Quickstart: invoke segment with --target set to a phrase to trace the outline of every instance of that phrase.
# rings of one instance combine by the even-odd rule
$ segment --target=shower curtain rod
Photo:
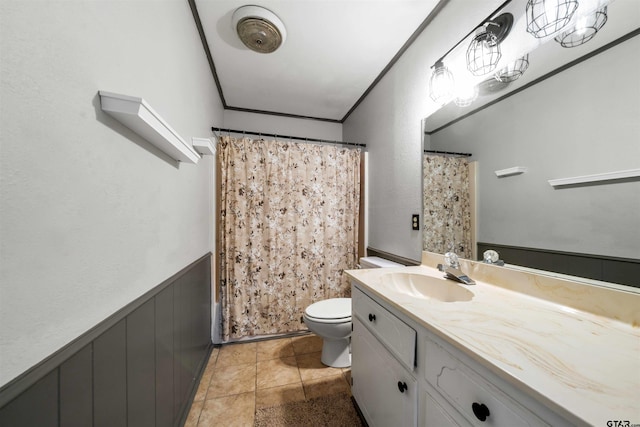
[[[428,150],[424,150],[424,153],[444,154],[447,155],[454,155],[468,157],[472,156],[472,154],[470,153],[468,153],[452,152],[446,151]]]
[[[267,133],[242,130],[227,129],[221,128],[211,127],[212,131],[222,133],[226,132],[228,133],[249,134],[253,135],[273,137],[275,138],[292,139],[305,141],[312,142],[316,142],[334,144],[351,146],[362,147],[366,147],[366,144],[362,144],[356,143],[339,141],[331,140],[326,140],[314,138],[301,137]]]

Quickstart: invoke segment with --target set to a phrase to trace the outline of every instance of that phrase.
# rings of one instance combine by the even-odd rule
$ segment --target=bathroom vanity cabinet
[[[413,374],[415,359],[416,331],[357,288],[352,286],[353,319],[352,348],[352,393],[370,426],[415,426],[417,420],[418,390],[417,381]]]
[[[582,426],[631,425],[640,421],[640,407],[637,396],[640,385],[638,346],[640,342],[640,292],[611,284],[599,283],[588,284],[567,278],[508,268],[467,260],[460,260],[462,270],[477,283],[468,287],[447,279],[435,266],[442,261],[442,254],[423,252],[421,266],[362,269],[345,271],[352,283],[352,370],[354,398],[371,426],[393,425],[414,426]]]
[[[352,346],[352,393],[369,426],[434,426],[438,427],[483,425],[500,426],[553,426],[571,425],[539,403],[503,381],[465,355],[463,351],[455,348],[406,315],[353,280],[352,285],[353,323]]]

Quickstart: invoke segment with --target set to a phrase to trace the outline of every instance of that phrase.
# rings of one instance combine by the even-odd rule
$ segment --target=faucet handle
[[[459,268],[459,263],[458,256],[453,252],[448,252],[446,253],[445,254],[445,264],[450,267],[455,268]]]

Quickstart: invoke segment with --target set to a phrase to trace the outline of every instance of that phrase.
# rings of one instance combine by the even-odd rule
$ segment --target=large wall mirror
[[[496,249],[507,263],[640,287],[640,91],[640,2],[636,0],[617,0],[606,2],[580,0],[581,7],[588,3],[591,12],[607,13],[595,19],[606,21],[590,40],[572,47],[563,47],[556,39],[562,32],[538,39],[527,32],[526,0],[512,0],[489,18],[508,12],[513,15],[510,33],[504,38],[502,56],[495,70],[499,71],[523,57],[529,62],[518,79],[511,81],[494,79],[495,71],[480,77],[474,76],[470,79],[478,91],[477,98],[466,107],[451,101],[422,121],[425,150],[471,154],[468,160],[475,163],[476,189],[475,233],[479,258],[484,249]],[[469,59],[470,44],[480,33],[477,29],[442,58],[456,76],[455,64]],[[532,45],[524,48],[507,45],[529,37]],[[580,17],[576,14],[567,28],[575,27]],[[585,40],[591,30],[587,28],[579,35]],[[423,194],[428,198],[430,190],[427,185]],[[431,213],[425,209],[425,221]]]

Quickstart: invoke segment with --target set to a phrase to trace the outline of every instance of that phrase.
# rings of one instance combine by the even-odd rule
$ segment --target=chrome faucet
[[[470,278],[459,269],[459,263],[458,258],[456,254],[452,252],[447,252],[445,255],[445,262],[447,266],[440,264],[437,266],[439,270],[445,272],[445,278],[455,280],[464,284],[469,285],[475,285],[475,281]]]
[[[460,270],[456,268],[450,267],[446,267],[444,270],[446,278],[455,280],[467,285],[476,285],[475,281],[470,278]]]

